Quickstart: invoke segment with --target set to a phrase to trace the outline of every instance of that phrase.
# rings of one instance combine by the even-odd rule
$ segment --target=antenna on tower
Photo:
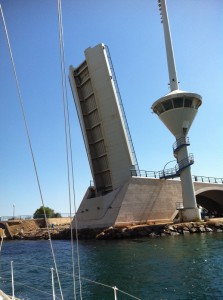
[[[161,23],[163,24],[164,34],[165,39],[166,51],[168,67],[169,75],[170,87],[171,91],[177,90],[179,89],[178,84],[178,82],[176,70],[174,56],[172,44],[171,35],[169,26],[168,15],[166,5],[166,0],[158,0],[158,6],[160,11],[161,17]]]

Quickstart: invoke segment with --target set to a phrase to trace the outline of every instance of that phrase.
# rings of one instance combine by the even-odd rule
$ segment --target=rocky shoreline
[[[129,238],[148,237],[159,237],[172,236],[189,234],[200,233],[204,233],[223,232],[223,222],[207,221],[209,222],[194,222],[175,224],[151,225],[144,225],[129,227],[119,228],[111,227],[104,230],[96,236],[96,239],[102,240],[115,239]]]
[[[95,229],[86,229],[78,230],[78,238],[82,240],[90,239],[103,240],[126,239],[145,237],[151,238],[193,234],[196,233],[215,233],[223,232],[223,219],[211,219],[213,220],[198,222],[193,222],[174,224],[159,224],[147,225],[149,224],[131,226],[121,227],[115,227]],[[45,228],[40,228],[36,227],[26,231],[22,230],[14,230],[12,235],[12,229],[10,235],[6,233],[6,238],[16,240],[49,240],[48,230]],[[56,240],[67,240],[71,239],[71,232],[69,227],[62,227],[58,226],[54,228],[50,228],[51,239]],[[75,230],[73,230],[73,235],[75,240]]]

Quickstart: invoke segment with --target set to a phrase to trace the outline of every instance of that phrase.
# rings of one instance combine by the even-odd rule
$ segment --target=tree
[[[48,218],[57,218],[61,217],[61,214],[59,213],[55,213],[54,210],[48,207],[45,207],[45,211],[47,219]],[[34,220],[35,219],[40,218],[44,218],[44,210],[42,205],[41,207],[36,210],[33,215]]]

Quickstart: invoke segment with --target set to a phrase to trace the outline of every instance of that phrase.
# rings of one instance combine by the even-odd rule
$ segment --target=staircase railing
[[[180,173],[186,168],[193,164],[194,162],[193,154],[190,154],[189,156],[178,162],[174,168],[169,169],[165,170],[165,169],[159,172],[160,179],[167,179],[176,177],[180,176]]]
[[[194,163],[194,158],[193,154],[189,154],[189,156],[178,162],[178,169],[179,167],[178,172],[180,173],[181,171]]]
[[[178,139],[177,139],[175,143],[173,145],[173,152],[176,153],[178,152],[181,147],[185,146],[189,146],[190,144],[189,137],[182,137]]]

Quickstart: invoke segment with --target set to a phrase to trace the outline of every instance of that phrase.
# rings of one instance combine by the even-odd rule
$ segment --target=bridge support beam
[[[186,208],[179,210],[180,217],[180,221],[183,222],[193,222],[201,220],[201,218],[200,209],[196,207],[197,208]]]

